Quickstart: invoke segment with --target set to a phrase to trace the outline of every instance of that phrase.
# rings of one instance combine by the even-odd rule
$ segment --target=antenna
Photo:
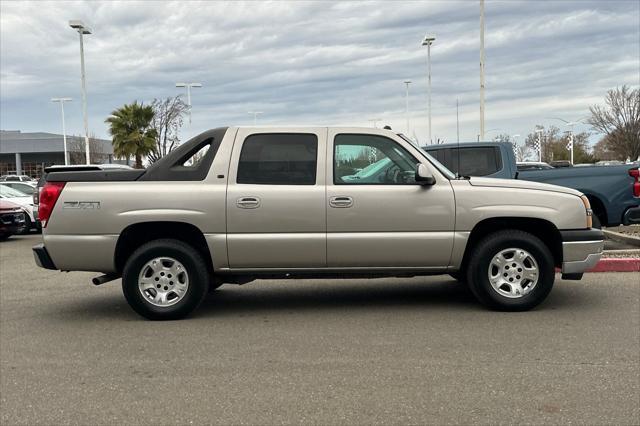
[[[456,98],[456,112],[457,134],[457,149],[456,147],[457,155],[457,165],[456,178],[460,178],[461,177],[460,168],[460,148],[459,127],[459,109],[458,98]]]

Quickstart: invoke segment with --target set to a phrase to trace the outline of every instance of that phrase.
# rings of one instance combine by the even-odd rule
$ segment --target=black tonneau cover
[[[218,148],[228,128],[224,127],[206,131],[192,138],[146,169],[101,169],[99,165],[62,167],[58,166],[45,169],[46,174],[44,180],[52,182],[62,182],[135,181],[139,180],[150,181],[189,181],[204,180],[210,169]],[[209,149],[202,160],[196,166],[183,166],[184,162],[206,145],[211,145]]]
[[[99,169],[79,170],[68,171],[55,169],[54,171],[47,173],[46,178],[47,181],[67,182],[81,182],[110,181],[133,181],[137,180],[147,172],[143,169],[123,170],[101,170]]]

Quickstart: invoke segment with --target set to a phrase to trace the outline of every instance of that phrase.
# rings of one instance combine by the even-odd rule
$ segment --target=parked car
[[[553,169],[554,167],[544,162],[517,162],[516,165],[517,171],[538,170],[546,170]]]
[[[572,163],[568,160],[556,160],[550,162],[550,166],[553,168],[573,167]]]
[[[0,199],[0,241],[4,241],[12,235],[24,232],[26,226],[24,209],[19,205],[11,202],[4,199]]]
[[[542,182],[576,189],[588,197],[599,223],[605,226],[627,225],[640,223],[640,190],[639,163],[626,164],[609,166],[573,167],[544,170],[518,170],[511,143],[503,142],[449,144],[428,146],[422,148],[434,156],[453,172],[468,176],[481,176]],[[461,170],[457,166],[458,153],[461,158]]]
[[[9,181],[7,182],[0,182],[0,186],[5,186],[19,191],[23,193],[28,196],[32,196],[37,189],[37,181],[20,182],[22,181]]]
[[[2,175],[4,176],[0,176],[0,181],[10,181],[27,182],[34,181],[36,180],[30,177],[31,176],[23,175]]]
[[[25,232],[29,232],[32,228],[37,231],[41,229],[40,220],[39,222],[37,213],[34,209],[32,196],[27,195],[17,190],[0,184],[0,198],[13,203],[20,205],[25,214]]]
[[[93,279],[96,285],[121,277],[124,296],[134,311],[150,319],[179,319],[196,309],[208,291],[224,283],[244,283],[259,278],[290,277],[333,278],[449,274],[466,283],[478,300],[491,308],[510,311],[531,309],[543,301],[553,286],[557,266],[565,279],[578,279],[602,257],[603,233],[592,227],[590,202],[578,190],[526,181],[478,178],[458,178],[432,157],[389,130],[365,128],[228,128],[212,129],[190,140],[145,170],[74,171],[62,169],[49,172],[40,195],[40,213],[43,225],[43,243],[32,248],[38,266],[67,271],[96,271],[105,274]],[[377,182],[364,182],[351,176],[386,157],[391,165]]]

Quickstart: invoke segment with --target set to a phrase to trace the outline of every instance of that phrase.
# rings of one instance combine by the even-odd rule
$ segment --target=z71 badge
[[[63,207],[63,209],[100,209],[100,202],[80,201],[67,201],[69,202],[64,202]]]

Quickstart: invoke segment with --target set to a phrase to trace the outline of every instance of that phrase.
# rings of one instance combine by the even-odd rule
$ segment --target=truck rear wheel
[[[526,232],[517,230],[506,230],[497,232],[486,237],[474,248],[467,272],[467,279],[470,289],[480,302],[493,309],[507,311],[523,311],[531,309],[539,304],[547,297],[553,286],[555,275],[553,258],[549,249],[539,238]]]
[[[145,244],[138,248],[128,259],[123,270],[122,281],[123,293],[130,306],[139,314],[146,318],[153,320],[172,320],[184,318],[199,306],[208,290],[210,278],[206,264],[199,253],[191,246],[181,241],[170,239],[160,239]]]

